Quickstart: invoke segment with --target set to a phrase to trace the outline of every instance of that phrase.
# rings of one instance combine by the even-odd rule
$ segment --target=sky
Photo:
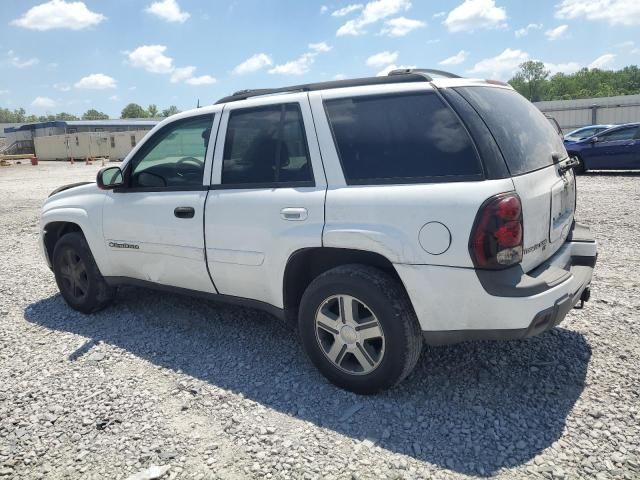
[[[584,67],[612,69],[640,63],[640,0],[374,0],[370,1],[306,0],[83,0],[0,0],[0,108],[20,108],[37,115],[64,111],[78,115],[93,107],[117,119],[123,107],[131,101],[144,106],[155,103],[161,110],[172,104],[183,110],[215,102],[219,98],[241,89],[273,87],[335,79],[382,75],[394,68],[417,67],[444,69],[463,76],[508,80],[524,60],[542,60],[550,71],[570,73]]]

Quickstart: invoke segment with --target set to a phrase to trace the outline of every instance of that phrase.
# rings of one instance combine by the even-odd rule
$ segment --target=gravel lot
[[[133,288],[122,288],[114,306],[88,317],[66,307],[37,247],[37,224],[40,206],[50,191],[59,185],[93,178],[99,167],[42,162],[37,168],[26,164],[0,168],[0,478],[126,478],[153,465],[169,468],[163,478],[342,478],[467,478],[471,477],[639,479],[640,467],[640,174],[586,175],[579,178],[578,219],[593,227],[601,247],[591,298],[584,310],[573,310],[561,326],[537,338],[503,343],[483,342],[426,349],[413,375],[395,390],[373,397],[359,397],[330,386],[307,360],[294,335],[265,313]]]

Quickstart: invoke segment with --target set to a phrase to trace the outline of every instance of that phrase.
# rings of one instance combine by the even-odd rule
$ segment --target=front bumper
[[[406,288],[419,320],[427,343],[434,345],[484,339],[499,340],[523,338],[539,334],[559,324],[574,305],[589,295],[583,293],[588,291],[597,257],[597,245],[588,227],[577,224],[565,243],[552,257],[532,271],[526,273],[518,266],[502,271],[481,271],[473,269],[426,265],[394,265]]]

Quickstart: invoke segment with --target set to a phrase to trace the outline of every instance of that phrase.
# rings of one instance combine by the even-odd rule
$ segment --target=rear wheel
[[[94,312],[105,308],[114,298],[117,289],[108,285],[100,273],[85,239],[81,233],[71,232],[61,237],[55,245],[53,257],[53,268],[57,284],[62,295],[68,305],[76,310],[86,313]]]
[[[329,270],[315,279],[305,291],[300,305],[299,322],[300,332],[305,349],[311,360],[324,376],[339,387],[361,394],[371,394],[398,384],[412,371],[419,357],[422,344],[421,329],[406,293],[398,281],[381,271],[372,267],[360,265],[346,265]]]

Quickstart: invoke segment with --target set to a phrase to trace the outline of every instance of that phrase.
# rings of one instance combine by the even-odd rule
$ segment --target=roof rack
[[[388,73],[389,76],[403,75],[408,74],[418,74],[422,75],[430,81],[433,80],[432,75],[448,78],[463,78],[460,76],[446,71],[434,69],[410,68],[406,69],[399,69],[393,70]]]
[[[222,98],[216,102],[216,104],[233,102],[259,96],[283,93],[302,92],[360,86],[418,82],[428,82],[433,80],[430,74],[452,78],[461,78],[451,73],[438,70],[428,69],[402,69],[400,70],[394,70],[386,76],[361,78],[304,84],[277,88],[254,89],[242,90],[238,91],[229,96]]]

